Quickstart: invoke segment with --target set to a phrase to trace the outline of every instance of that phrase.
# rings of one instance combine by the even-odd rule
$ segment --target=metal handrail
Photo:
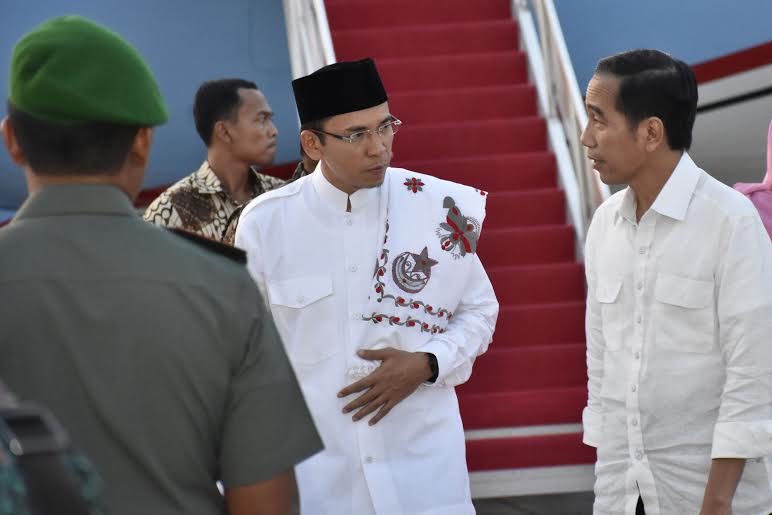
[[[283,0],[283,6],[287,30],[287,34],[291,65],[293,79],[307,75],[326,65],[336,62],[326,11],[323,0]]]
[[[532,0],[535,22],[527,0],[513,0],[513,11],[517,16],[523,36],[523,43],[527,51],[532,78],[538,93],[540,109],[547,120],[552,148],[556,155],[561,181],[567,196],[570,215],[577,231],[577,239],[582,242],[595,209],[610,195],[610,190],[600,179],[599,174],[594,170],[581,142],[581,135],[587,123],[587,115],[554,5],[553,0]]]

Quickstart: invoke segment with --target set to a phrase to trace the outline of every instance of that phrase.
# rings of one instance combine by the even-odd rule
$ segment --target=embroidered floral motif
[[[449,196],[444,199],[443,205],[448,211],[445,222],[440,223],[440,227],[437,231],[437,235],[440,237],[441,249],[450,252],[457,259],[465,257],[467,253],[475,254],[481,228],[479,222],[474,218],[464,216],[456,204],[454,199]]]
[[[387,322],[391,325],[403,326],[408,327],[413,327],[418,329],[422,332],[429,332],[433,334],[444,333],[445,329],[438,325],[423,322],[410,316],[403,320],[401,317],[382,313],[373,312],[371,316],[362,318],[366,321],[371,321],[375,324]]]
[[[437,307],[427,304],[420,300],[412,298],[408,299],[401,296],[396,296],[386,293],[386,285],[382,278],[385,276],[388,263],[388,258],[389,250],[384,248],[381,253],[377,262],[374,274],[375,281],[374,288],[375,292],[379,295],[376,301],[380,303],[386,299],[392,300],[397,307],[406,307],[415,310],[420,310],[425,314],[451,320],[454,314],[444,307]],[[388,233],[389,226],[387,221],[386,228],[386,232]],[[388,240],[388,235],[386,235],[384,240]],[[416,320],[416,324],[421,322]]]
[[[475,188],[475,191],[479,193],[482,196],[487,196],[489,192]]]
[[[408,179],[403,183],[407,188],[407,190],[416,193],[423,190],[423,186],[426,184],[419,178],[415,178]]]
[[[397,287],[406,292],[412,294],[419,293],[428,283],[431,277],[431,268],[437,264],[438,262],[428,256],[428,247],[424,247],[423,251],[419,254],[408,252],[401,253],[394,261],[392,267],[392,277]]]

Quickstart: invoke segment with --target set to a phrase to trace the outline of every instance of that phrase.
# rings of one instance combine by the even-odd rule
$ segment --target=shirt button
[[[352,272],[356,272],[358,269],[357,265],[353,264],[349,266],[349,271]]]
[[[642,460],[643,456],[643,454],[639,449],[635,454],[635,458],[638,460]]]
[[[345,220],[345,224],[348,226],[351,226],[353,223],[352,219],[349,217],[348,216]]]
[[[643,288],[643,282],[638,282],[636,286],[637,289],[640,290]]]
[[[367,464],[371,464],[375,461],[374,460],[371,456],[367,456],[365,460],[365,461]]]
[[[302,304],[303,303],[306,301],[305,297],[301,295],[297,297],[297,302]]]
[[[634,355],[634,356],[636,360],[640,359],[640,352],[636,352]]]
[[[638,421],[635,417],[632,421],[632,425],[633,427],[637,427],[638,423]]]
[[[639,325],[642,321],[642,319],[641,315],[638,315],[636,319],[636,321]]]
[[[631,391],[634,392],[638,391],[637,390],[637,385],[632,385],[631,387]]]

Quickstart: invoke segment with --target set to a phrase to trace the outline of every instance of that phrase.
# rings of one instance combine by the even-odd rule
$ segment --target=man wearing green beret
[[[321,444],[269,314],[244,266],[245,256],[234,248],[180,236],[142,221],[130,204],[142,185],[154,128],[167,120],[167,111],[153,75],[139,54],[118,35],[82,17],[60,17],[44,23],[18,41],[11,60],[8,117],[2,121],[2,135],[11,158],[24,170],[30,194],[11,223],[0,232],[0,375],[19,396],[46,404],[69,431],[75,445],[92,460],[103,477],[105,512],[116,515],[235,514],[296,513],[297,495],[293,466],[321,449]],[[223,483],[225,496],[220,495],[215,482]]]

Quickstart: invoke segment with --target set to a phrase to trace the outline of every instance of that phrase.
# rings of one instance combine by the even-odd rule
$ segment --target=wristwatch
[[[435,383],[438,377],[439,373],[438,363],[436,356],[432,353],[426,353],[428,357],[429,364],[432,376],[426,381],[430,383]]]

